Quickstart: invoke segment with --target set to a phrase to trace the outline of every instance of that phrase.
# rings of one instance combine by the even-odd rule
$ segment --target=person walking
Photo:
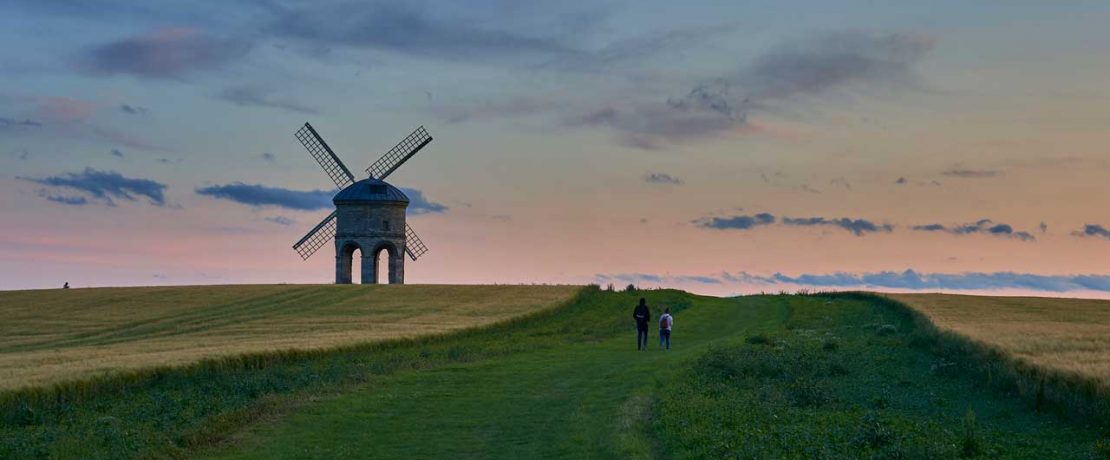
[[[667,350],[669,350],[670,346],[671,329],[673,324],[673,317],[670,313],[667,307],[662,315],[661,315],[659,324],[660,326],[659,336],[661,349],[665,345]]]
[[[633,314],[636,323],[637,331],[637,350],[646,350],[648,341],[648,325],[651,314],[644,298],[640,298],[639,303],[635,308]]]

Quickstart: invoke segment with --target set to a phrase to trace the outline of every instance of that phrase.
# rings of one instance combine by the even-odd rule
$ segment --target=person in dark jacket
[[[647,350],[649,321],[651,317],[649,309],[644,298],[640,298],[639,303],[634,310],[633,316],[635,320],[637,329],[637,350]]]

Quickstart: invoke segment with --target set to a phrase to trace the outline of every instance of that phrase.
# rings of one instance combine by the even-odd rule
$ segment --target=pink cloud
[[[148,78],[179,79],[191,71],[217,68],[245,55],[250,48],[250,44],[245,41],[215,37],[196,29],[180,27],[169,27],[155,30],[142,35],[122,39],[96,47],[87,51],[80,64],[84,69],[93,73],[106,75],[125,74]]]
[[[86,121],[92,115],[96,107],[95,103],[61,96],[51,96],[49,97],[42,97],[37,99],[37,108],[35,112],[35,116],[48,122],[62,123]]]
[[[780,140],[791,141],[799,141],[806,140],[812,137],[811,133],[803,131],[795,127],[784,124],[748,119],[746,123],[735,127],[734,132],[739,135],[761,135]]]

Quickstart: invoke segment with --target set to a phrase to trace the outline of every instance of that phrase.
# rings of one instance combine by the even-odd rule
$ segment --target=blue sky
[[[437,140],[389,179],[415,199],[411,222],[433,251],[406,270],[410,282],[590,282],[632,278],[716,293],[747,292],[771,282],[799,285],[878,279],[868,274],[915,272],[937,282],[872,287],[1070,292],[1101,296],[1106,283],[1060,283],[1058,277],[1107,276],[1110,217],[1105,210],[1110,138],[1107,82],[1110,6],[1103,2],[522,2],[242,2],[233,4],[15,1],[1,20],[0,79],[0,289],[53,286],[262,282],[328,282],[333,264],[328,250],[303,263],[289,247],[326,214],[331,184],[291,135],[305,120],[314,124],[352,170],[360,171],[415,127],[424,124]],[[1000,283],[1009,274],[1042,276],[1045,283]]]

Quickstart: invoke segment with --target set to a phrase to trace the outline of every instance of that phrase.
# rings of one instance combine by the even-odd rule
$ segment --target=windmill
[[[356,181],[354,176],[313,127],[307,122],[294,135],[341,190],[332,198],[336,209],[292,246],[305,261],[330,240],[334,239],[336,250],[336,284],[351,284],[352,258],[355,249],[359,249],[362,256],[361,271],[363,283],[378,283],[377,262],[379,252],[388,251],[388,283],[393,284],[404,284],[404,253],[415,261],[429,250],[405,220],[405,211],[410,201],[401,190],[385,182],[386,178],[430,142],[432,138],[421,125],[366,169],[368,178]]]

